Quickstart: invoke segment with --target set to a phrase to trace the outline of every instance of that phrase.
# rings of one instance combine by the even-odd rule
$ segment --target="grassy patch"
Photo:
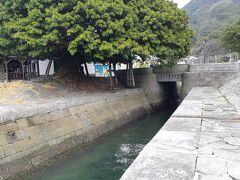
[[[225,100],[227,103],[234,107],[235,107],[225,95],[219,90],[218,90],[221,95]]]

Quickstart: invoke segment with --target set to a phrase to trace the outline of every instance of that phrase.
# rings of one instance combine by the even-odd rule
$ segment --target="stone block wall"
[[[0,179],[6,179],[39,166],[55,156],[76,146],[90,141],[105,133],[145,114],[151,111],[151,103],[146,97],[140,88],[135,90],[126,90],[114,93],[102,93],[86,97],[75,97],[67,99],[56,100],[48,103],[16,106],[7,106],[4,108],[0,108]],[[155,97],[154,103],[157,101]]]

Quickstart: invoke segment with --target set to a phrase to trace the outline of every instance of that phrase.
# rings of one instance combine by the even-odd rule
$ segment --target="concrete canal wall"
[[[121,178],[121,180],[154,180],[158,179],[163,180],[236,180],[240,179],[240,130],[239,91],[240,76],[235,75],[229,79],[220,86],[220,90],[213,87],[197,87],[192,89],[182,103],[163,127],[151,141],[146,146],[137,158]],[[234,103],[238,101],[238,105]]]
[[[239,63],[214,63],[212,64],[193,65],[189,65],[189,67],[188,72],[183,73],[182,84],[182,88],[181,95],[182,99],[186,97],[193,87],[201,87],[212,86],[217,87],[219,83],[225,80],[226,78],[231,77],[235,74],[240,71],[240,67]]]
[[[0,179],[6,179],[13,176],[38,166],[53,157],[78,145],[85,143],[130,121],[152,111],[152,106],[163,102],[157,95],[155,99],[151,93],[151,98],[147,98],[142,89],[136,89],[134,90],[124,90],[112,93],[101,93],[89,96],[79,97],[75,97],[67,99],[57,100],[51,102],[40,104],[22,105],[20,106],[16,105],[0,107]]]
[[[201,72],[197,71],[199,72],[189,72],[183,73],[182,85],[181,92],[181,99],[184,99],[188,94],[191,90],[192,88],[197,87],[201,87],[212,86],[217,87],[219,83],[220,82],[224,80],[228,77],[230,77],[238,72],[227,71],[219,72],[221,71],[210,72],[212,71]]]

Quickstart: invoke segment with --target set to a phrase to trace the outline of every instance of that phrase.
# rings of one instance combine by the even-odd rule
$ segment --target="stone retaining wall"
[[[8,106],[0,107],[0,179],[6,179],[38,166],[53,157],[76,146],[92,140],[105,133],[145,114],[151,111],[151,103],[140,88],[136,90],[128,90],[112,93],[102,93],[93,95],[86,97],[75,97],[67,99],[57,100],[47,103],[16,106]],[[154,104],[158,101],[159,104],[161,99],[155,100]]]

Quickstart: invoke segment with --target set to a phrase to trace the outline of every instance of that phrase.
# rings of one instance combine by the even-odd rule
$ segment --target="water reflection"
[[[146,144],[121,144],[121,145],[118,150],[114,155],[116,158],[116,162],[119,163],[119,166],[113,168],[115,169],[119,169],[118,168],[124,171],[129,167],[134,160],[137,155],[141,152],[145,145]]]
[[[49,167],[42,169],[25,178],[19,178],[22,180],[92,180],[116,180],[120,178],[125,171],[130,165],[148,142],[150,141],[163,125],[169,117],[173,111],[168,109],[155,113],[146,116],[136,121],[132,122],[125,126],[116,130],[112,133],[108,135],[102,137],[93,143],[70,154],[65,159],[59,160],[53,164]]]

